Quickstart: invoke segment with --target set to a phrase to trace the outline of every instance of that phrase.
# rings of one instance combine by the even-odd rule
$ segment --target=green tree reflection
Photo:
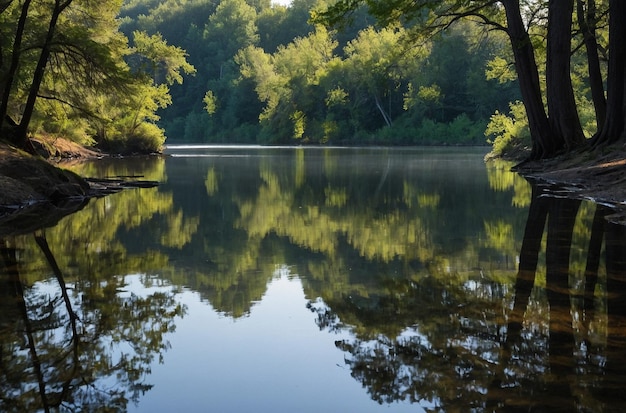
[[[448,274],[431,267],[426,274],[410,278],[386,277],[377,289],[311,302],[310,307],[317,315],[320,329],[348,329],[354,338],[337,341],[336,346],[345,352],[353,377],[362,383],[374,400],[384,404],[400,400],[433,406],[432,411],[620,411],[626,407],[624,397],[610,390],[620,388],[626,375],[623,370],[626,346],[626,297],[626,232],[623,227],[609,224],[601,219],[608,213],[604,207],[598,207],[595,220],[589,218],[588,204],[582,209],[580,201],[547,197],[535,186],[520,256],[519,270],[514,281],[489,272]],[[586,254],[573,253],[581,244],[581,234],[591,235],[592,241],[587,240]],[[605,265],[598,265],[598,240],[604,240]],[[594,225],[586,230],[580,228],[581,223]]]
[[[484,163],[475,156],[472,163],[466,161],[463,154],[453,154],[450,161],[443,163],[424,157],[417,161],[396,151],[383,149],[344,154],[339,150],[298,148],[290,150],[264,150],[245,157],[238,151],[234,157],[226,150],[208,162],[201,158],[169,159],[168,170],[185,171],[184,193],[172,182],[174,197],[187,216],[199,216],[199,230],[179,253],[184,257],[185,267],[171,270],[172,279],[201,293],[219,311],[236,317],[247,315],[253,303],[261,299],[277,265],[294,264],[304,277],[308,295],[329,298],[363,291],[366,296],[370,288],[378,288],[379,279],[395,273],[402,277],[420,276],[424,271],[467,272],[472,268],[513,268],[519,234],[510,233],[505,250],[501,244],[490,242],[485,223],[490,219],[501,221],[512,212],[496,207],[492,197],[509,197],[492,191],[475,174],[485,174]],[[476,234],[479,241],[458,236],[465,233]],[[462,190],[452,184],[453,178],[461,180]],[[202,173],[192,172],[206,164]]]
[[[6,412],[65,411],[126,411],[128,402],[137,402],[140,395],[152,387],[146,382],[154,357],[160,357],[168,347],[165,335],[174,331],[174,319],[184,315],[184,307],[176,301],[175,290],[157,289],[143,296],[124,291],[126,284],[123,276],[100,279],[96,288],[89,280],[67,284],[43,232],[39,232],[33,237],[51,268],[57,282],[41,281],[35,284],[26,284],[21,276],[22,264],[14,239],[3,239],[1,249],[2,311],[0,317],[0,373],[0,408]]]
[[[74,399],[66,402],[96,410],[105,393],[90,390],[109,382],[122,370],[118,387],[108,394],[110,406],[123,406],[149,388],[146,368],[166,351],[165,335],[173,328],[173,320],[184,313],[170,288],[158,288],[142,298],[126,292],[129,274],[140,274],[144,288],[173,284],[197,291],[216,311],[232,318],[245,317],[262,298],[279,265],[300,277],[310,306],[321,329],[348,331],[352,338],[338,341],[354,376],[380,404],[406,400],[445,411],[563,408],[595,410],[615,402],[598,392],[603,386],[617,386],[619,374],[602,376],[611,368],[620,371],[620,301],[611,297],[621,289],[620,232],[603,224],[605,213],[589,204],[570,204],[541,196],[528,183],[499,166],[485,167],[480,157],[467,158],[453,150],[438,156],[415,156],[388,149],[356,150],[345,155],[341,150],[300,148],[232,156],[114,160],[82,165],[82,174],[101,177],[134,176],[162,182],[159,188],[126,191],[94,202],[36,237],[6,239],[3,260],[8,274],[0,318],[3,372],[2,387],[7,410],[42,405],[41,386],[48,404],[58,400],[68,379]],[[63,274],[51,283],[44,240]],[[28,371],[27,385],[18,384],[19,371]],[[29,339],[34,343],[39,367],[32,360]],[[55,363],[64,367],[52,375],[46,367]],[[32,340],[23,332],[30,321]],[[605,250],[608,260],[593,259]],[[80,364],[73,361],[77,342]]]

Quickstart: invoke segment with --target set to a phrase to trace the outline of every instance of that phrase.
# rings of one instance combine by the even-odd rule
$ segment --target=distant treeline
[[[362,10],[351,14],[351,23],[338,31],[310,23],[311,11],[325,7],[326,0],[294,0],[290,7],[272,5],[269,0],[127,0],[121,8],[121,30],[130,39],[143,32],[150,36],[160,35],[167,44],[186,50],[188,62],[196,68],[195,75],[185,77],[181,85],[166,81],[168,61],[154,65],[153,76],[156,82],[171,85],[172,105],[159,111],[158,125],[164,128],[169,142],[292,144],[392,144],[396,145],[461,144],[485,144],[487,126],[495,113],[509,113],[511,103],[520,100],[508,40],[501,32],[489,32],[472,20],[464,20],[436,33],[420,34],[417,23],[382,28],[375,25],[376,20]]]

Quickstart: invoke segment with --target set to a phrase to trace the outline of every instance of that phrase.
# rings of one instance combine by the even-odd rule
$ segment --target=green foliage
[[[425,119],[420,123],[414,126],[411,121],[403,120],[394,124],[392,127],[384,129],[377,133],[370,139],[372,143],[396,145],[406,145],[410,144],[419,145],[484,145],[484,137],[485,123],[481,121],[472,121],[466,114],[461,114],[450,122],[440,122],[430,119]]]
[[[518,101],[511,104],[509,114],[497,112],[493,115],[485,131],[485,135],[489,137],[488,142],[493,145],[493,153],[496,155],[503,155],[510,154],[521,148],[530,146],[530,135],[524,105]]]
[[[500,56],[496,56],[487,64],[486,77],[488,80],[492,79],[496,79],[500,83],[505,83],[509,82],[514,81],[517,77],[516,73],[511,63],[506,61],[505,59]]]
[[[216,111],[218,107],[218,105],[217,98],[213,92],[209,90],[210,91],[207,91],[203,100],[203,102],[205,105],[205,109],[209,115],[213,115]]]
[[[194,74],[196,71],[193,65],[189,64],[186,59],[187,55],[185,51],[178,47],[168,45],[160,34],[149,36],[145,32],[135,31],[133,34],[134,47],[131,51],[138,61],[139,66],[139,70],[145,73],[152,74],[154,82],[158,84],[163,83],[169,85],[183,83],[183,74]]]
[[[500,154],[525,143],[529,132],[521,126],[524,116],[506,115],[510,103],[520,100],[509,40],[501,31],[486,31],[483,24],[453,16],[453,12],[465,10],[466,2],[413,2],[402,0],[390,2],[356,1],[297,0],[289,7],[273,6],[270,1],[234,0],[126,0],[122,6],[117,2],[72,3],[71,12],[63,15],[42,89],[33,120],[32,131],[70,135],[82,142],[94,142],[103,147],[120,147],[145,135],[146,144],[132,147],[157,148],[167,134],[172,142],[347,143],[456,144],[483,143],[475,129],[490,122],[487,136]],[[572,78],[584,132],[589,137],[596,131],[584,57],[577,49],[572,57]],[[27,98],[25,86],[36,61],[36,48],[25,47],[8,114],[18,120],[21,103]],[[13,2],[0,16],[3,62],[7,62],[11,51],[11,38],[20,9]],[[479,4],[483,19],[499,30],[504,23],[502,8]],[[337,32],[312,23],[342,17],[349,12],[354,25]],[[31,45],[46,31],[43,23],[31,26],[24,41]],[[539,47],[545,34],[545,26],[533,23],[531,40]],[[602,44],[607,30],[597,30]],[[376,19],[383,27],[370,24]]]
[[[54,14],[50,3],[32,3],[28,10],[21,52],[9,54],[7,48],[19,33],[15,26],[16,17],[26,15],[17,1],[0,14],[0,30],[3,34],[0,50],[0,62],[5,62],[5,57],[18,58],[17,72],[8,97],[7,114],[19,121],[27,95],[36,87],[37,97],[32,118],[23,112],[22,123],[30,121],[29,130],[34,133],[45,133],[65,136],[84,144],[94,144],[104,149],[126,152],[152,152],[160,149],[165,139],[164,131],[156,122],[160,119],[156,112],[172,103],[168,85],[183,83],[183,75],[194,74],[195,68],[187,62],[186,52],[179,47],[169,45],[160,34],[149,35],[139,31],[132,33],[133,47],[129,47],[127,37],[119,31],[118,15],[122,4],[121,0],[108,2],[86,1],[69,1]],[[49,53],[40,83],[34,73],[35,64]],[[1,67],[2,73],[0,86],[5,87],[5,65]],[[50,40],[42,41],[47,30]],[[48,24],[57,18],[56,25]]]
[[[196,7],[197,15],[189,18],[190,24],[183,25],[184,10],[169,0],[159,5],[147,2],[143,15],[124,22],[123,31],[141,29],[152,35],[161,33],[168,43],[184,48],[189,54],[189,62],[199,69],[197,75],[171,90],[173,105],[159,112],[161,118],[157,123],[165,128],[171,141],[205,142],[310,143],[399,143],[403,144],[440,143],[457,144],[482,143],[482,133],[475,133],[474,126],[485,125],[494,110],[506,110],[509,101],[518,99],[515,82],[501,83],[485,78],[486,63],[508,46],[496,33],[486,35],[477,25],[470,23],[449,28],[445,35],[417,39],[412,26],[402,24],[380,29],[370,26],[371,16],[362,10],[354,13],[355,26],[341,32],[333,32],[308,22],[310,10],[326,8],[330,1],[298,0],[289,7],[271,7],[265,2],[234,0],[219,2],[196,0],[182,3]],[[130,18],[138,6],[138,2],[129,2],[124,11]],[[461,127],[461,119],[467,119],[473,127]]]

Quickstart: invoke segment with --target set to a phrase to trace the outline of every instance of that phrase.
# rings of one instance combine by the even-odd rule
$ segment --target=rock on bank
[[[86,181],[74,173],[57,167],[40,157],[29,155],[6,144],[0,142],[0,235],[7,235],[29,231],[46,226],[48,222],[53,222],[83,206],[89,196],[90,186]]]

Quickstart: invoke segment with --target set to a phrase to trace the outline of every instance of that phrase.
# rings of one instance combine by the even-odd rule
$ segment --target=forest
[[[167,143],[214,143],[384,145],[492,145],[496,154],[532,147],[531,158],[545,158],[583,146],[595,147],[619,139],[624,129],[623,51],[619,47],[626,35],[613,21],[625,16],[619,1],[459,1],[294,0],[289,7],[277,5],[268,0],[127,0],[102,3],[89,0],[58,0],[42,2],[7,0],[0,7],[1,118],[4,134],[18,141],[30,133],[57,134],[107,149],[154,151]]]
[[[163,35],[167,42],[185,49],[198,73],[172,88],[173,105],[161,112],[161,122],[171,142],[246,142],[270,144],[428,144],[439,143],[462,144],[485,144],[484,131],[494,111],[508,112],[510,103],[519,99],[519,91],[514,81],[500,82],[495,75],[486,75],[495,58],[506,52],[506,39],[498,34],[489,34],[472,22],[461,22],[448,30],[416,42],[406,41],[411,35],[409,26],[376,27],[372,16],[363,9],[358,11],[351,25],[339,30],[332,30],[320,24],[311,23],[311,11],[327,5],[316,0],[295,0],[290,7],[273,6],[267,1],[226,0],[218,2],[212,1],[167,2],[152,5],[144,1],[127,2],[122,9],[122,29],[128,36],[137,31]]]

